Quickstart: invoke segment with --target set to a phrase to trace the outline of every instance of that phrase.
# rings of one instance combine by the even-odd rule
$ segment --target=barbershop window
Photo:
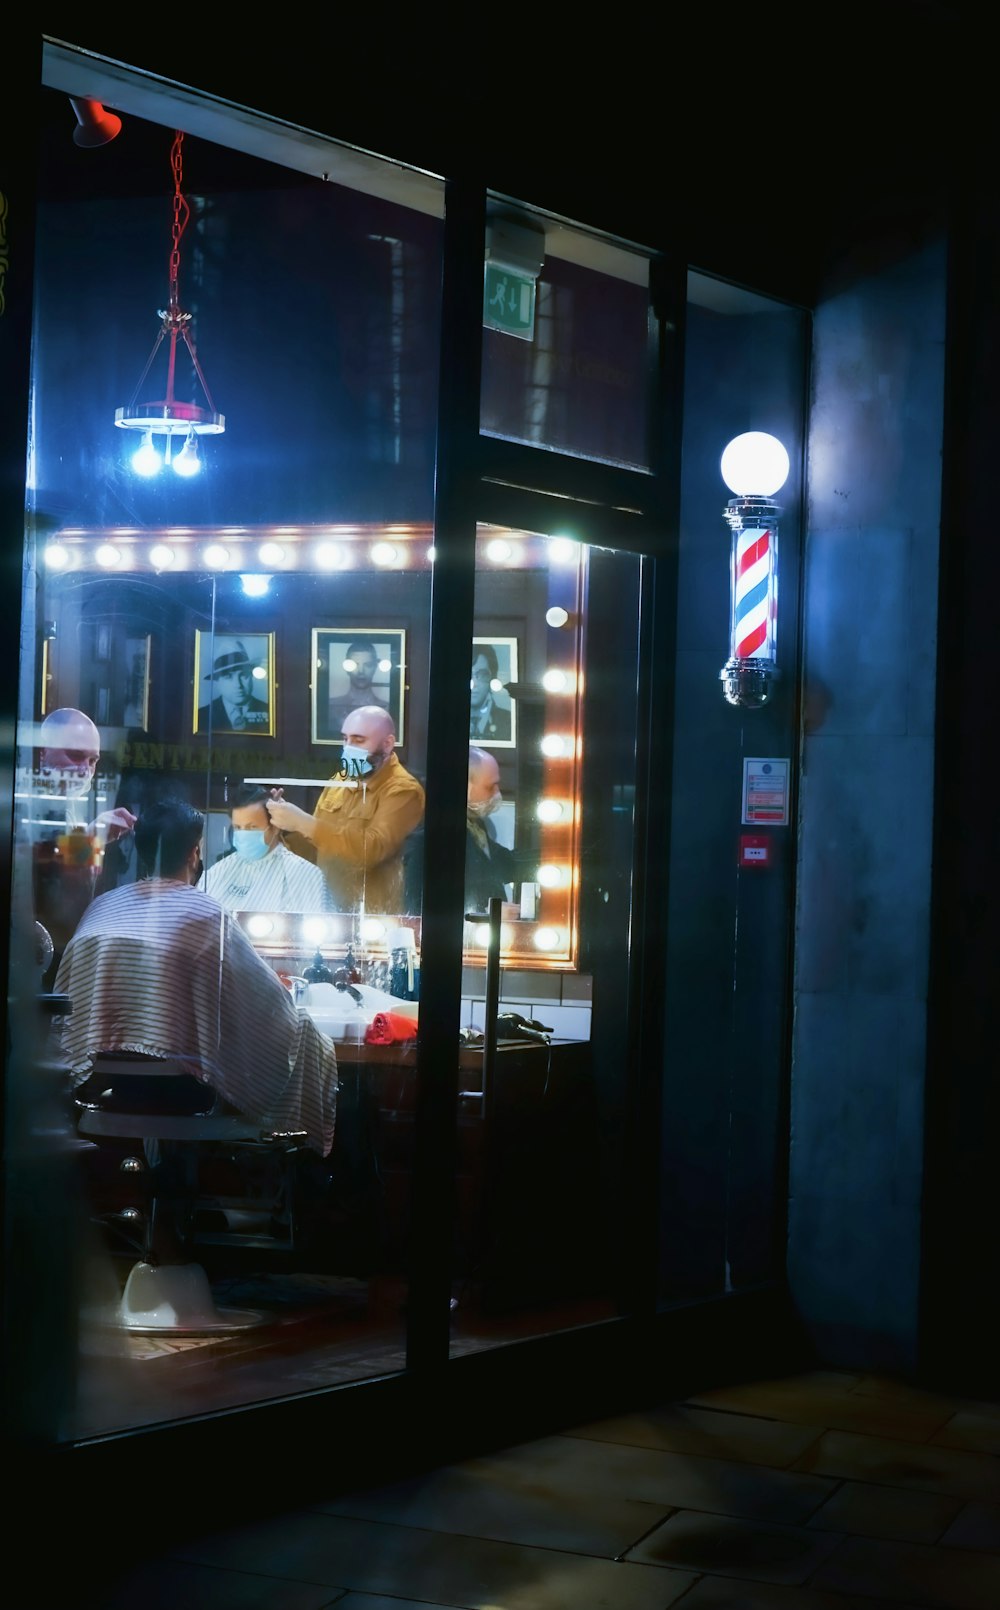
[[[46,51],[32,382],[33,425],[17,758],[12,1055],[8,1072],[12,1221],[24,1227],[24,1417],[58,1439],[82,1439],[404,1369],[422,950],[423,835],[443,199],[437,183],[252,118],[234,130],[212,103],[176,103],[117,78],[111,90],[60,47]],[[461,1016],[455,1026],[458,1132],[451,1352],[468,1353],[618,1314],[620,1137],[627,1095],[620,1060],[592,1057],[594,987],[605,1004],[598,1042],[613,1048],[626,1008],[635,796],[634,695],[644,560],[632,550],[485,520],[478,525],[469,675],[469,774]],[[598,303],[611,307],[620,368],[599,362],[542,407],[536,371],[530,430],[520,415],[520,384],[496,381],[497,344],[486,352],[483,431],[621,462],[640,462],[644,259],[610,275],[602,243],[559,229],[539,306],[553,377],[579,335],[604,340]],[[94,150],[71,140],[74,91],[115,104],[126,136]],[[33,1300],[38,1264],[60,1249],[45,1305]]]

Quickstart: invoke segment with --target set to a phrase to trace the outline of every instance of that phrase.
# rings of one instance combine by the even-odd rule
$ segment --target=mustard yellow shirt
[[[371,777],[358,780],[357,786],[339,786],[334,782],[323,791],[314,809],[315,830],[312,842],[296,834],[285,835],[289,848],[317,863],[323,872],[338,911],[356,910],[363,899],[366,912],[399,914],[404,908],[403,894],[404,880],[403,851],[407,838],[423,821],[425,796],[422,785],[402,765],[393,753]]]

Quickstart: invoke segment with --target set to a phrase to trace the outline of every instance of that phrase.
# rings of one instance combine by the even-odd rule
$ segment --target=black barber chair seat
[[[74,1091],[79,1136],[98,1144],[134,1142],[120,1162],[121,1171],[138,1190],[140,1201],[105,1216],[120,1231],[139,1233],[130,1242],[139,1253],[114,1312],[105,1316],[111,1324],[142,1334],[229,1332],[265,1322],[257,1311],[217,1307],[205,1269],[193,1256],[198,1246],[268,1248],[284,1254],[294,1247],[296,1231],[292,1158],[305,1142],[303,1134],[274,1132],[224,1103],[214,1090],[186,1072],[175,1060],[107,1052],[96,1059],[89,1079]],[[209,1190],[210,1161],[226,1174],[227,1184],[242,1183],[240,1192]],[[269,1165],[263,1171],[257,1166],[263,1157]]]

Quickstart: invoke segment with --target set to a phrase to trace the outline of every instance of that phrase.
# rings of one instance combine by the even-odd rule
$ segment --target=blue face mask
[[[268,852],[269,847],[267,843],[264,830],[254,829],[238,829],[234,828],[232,832],[233,847],[237,855],[251,861],[263,858]]]
[[[345,743],[342,748],[342,763],[341,770],[347,777],[355,777],[364,775],[372,769],[371,757],[368,751],[360,746]]]

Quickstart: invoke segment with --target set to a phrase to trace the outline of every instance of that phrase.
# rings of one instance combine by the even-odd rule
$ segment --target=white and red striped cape
[[[86,1078],[96,1053],[127,1051],[174,1058],[238,1109],[261,1119],[269,1129],[305,1131],[310,1146],[325,1157],[332,1148],[336,1108],[337,1070],[335,1046],[299,1007],[232,918],[215,900],[179,880],[153,878],[110,891],[91,902],[67,946],[56,975],[55,990],[71,997],[72,1008],[63,1028],[62,1050],[76,1083]]]

